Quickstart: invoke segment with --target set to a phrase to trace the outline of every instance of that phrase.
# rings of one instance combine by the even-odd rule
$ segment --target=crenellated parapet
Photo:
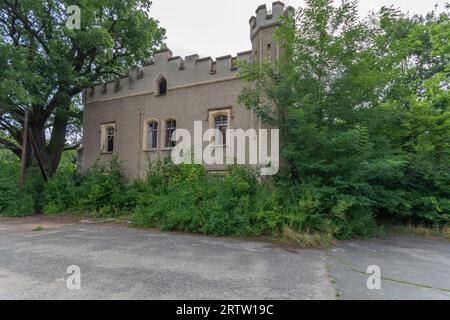
[[[168,90],[204,84],[210,82],[236,78],[237,66],[240,60],[250,62],[252,57],[251,51],[239,53],[235,56],[229,55],[216,58],[215,60],[210,57],[200,58],[198,54],[187,56],[183,59],[182,57],[173,55],[169,49],[155,53],[152,61],[142,67],[130,70],[128,76],[113,82],[101,84],[84,90],[84,99],[85,103],[90,103],[118,98],[124,98],[144,94],[153,94],[157,95],[157,81],[163,77],[167,80]]]
[[[278,1],[272,3],[272,9],[270,14],[265,4],[259,6],[256,10],[256,16],[252,16],[249,22],[250,24],[250,33],[251,41],[256,36],[261,29],[270,27],[278,25],[281,17],[290,15],[294,13],[294,8],[290,6],[286,7],[283,2]]]
[[[273,36],[280,23],[280,17],[294,15],[294,9],[279,1],[273,3],[270,12],[264,4],[256,9],[256,15],[250,19],[251,38],[252,50],[236,54],[236,56],[228,55],[216,58],[207,57],[201,58],[196,54],[184,57],[174,56],[168,49],[155,53],[151,62],[139,68],[131,70],[126,77],[113,82],[98,85],[83,91],[83,98],[85,103],[130,97],[146,94],[160,95],[158,91],[158,81],[166,80],[167,91],[182,88],[236,78],[237,67],[240,61],[254,62],[266,60],[279,59],[281,51]]]

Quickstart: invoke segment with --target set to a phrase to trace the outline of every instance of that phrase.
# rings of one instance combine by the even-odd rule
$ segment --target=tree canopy
[[[286,173],[292,189],[298,190],[299,200],[312,217],[323,218],[327,221],[341,221],[339,234],[353,234],[373,223],[375,215],[415,218],[434,223],[448,222],[450,218],[450,136],[449,77],[450,73],[449,20],[448,5],[442,13],[432,12],[425,16],[410,17],[393,8],[384,7],[377,13],[378,23],[374,24],[372,19],[359,19],[356,1],[344,1],[337,7],[329,0],[307,0],[305,7],[299,9],[294,17],[285,19],[277,34],[278,40],[283,49],[282,58],[273,63],[269,61],[243,66],[242,76],[251,83],[241,94],[240,101],[253,110],[265,121],[281,129],[284,141],[282,154],[287,163]]]
[[[126,75],[131,68],[149,61],[154,51],[163,45],[165,30],[160,27],[158,21],[150,17],[151,0],[101,0],[97,1],[81,0],[76,1],[54,0],[0,0],[0,148],[6,148],[21,156],[22,134],[25,110],[29,112],[30,130],[36,142],[38,152],[43,160],[47,174],[52,175],[57,169],[63,151],[68,144],[67,138],[71,131],[79,125],[81,117],[79,100],[82,89],[106,81],[110,81]],[[80,7],[81,19],[80,29],[67,28],[66,23],[71,13],[66,10],[71,4]]]

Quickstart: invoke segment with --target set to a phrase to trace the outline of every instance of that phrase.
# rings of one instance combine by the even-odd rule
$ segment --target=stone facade
[[[97,160],[106,161],[116,154],[123,163],[126,176],[131,179],[143,177],[150,161],[163,158],[170,153],[170,142],[167,137],[170,127],[176,124],[177,129],[181,128],[193,131],[194,121],[202,121],[204,130],[214,127],[217,116],[223,116],[219,119],[226,121],[228,128],[255,129],[261,128],[261,124],[254,113],[237,103],[237,98],[245,85],[244,81],[238,78],[236,65],[240,61],[252,62],[267,59],[276,59],[279,55],[279,49],[272,37],[282,15],[290,14],[292,8],[286,8],[282,2],[274,2],[270,14],[265,5],[258,7],[256,15],[250,19],[250,24],[252,49],[246,52],[239,53],[234,57],[230,55],[217,58],[200,58],[197,54],[183,58],[173,55],[169,49],[155,54],[152,62],[139,69],[130,71],[129,76],[112,83],[102,84],[82,91],[85,108],[84,117],[84,148],[79,152],[80,167],[84,170],[90,168]],[[207,167],[212,171],[219,171],[225,168],[220,166]]]

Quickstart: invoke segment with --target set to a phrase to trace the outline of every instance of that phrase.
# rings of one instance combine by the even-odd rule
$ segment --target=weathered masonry
[[[250,28],[251,50],[239,53],[235,56],[228,55],[214,59],[210,57],[200,58],[197,54],[183,58],[173,55],[169,49],[155,54],[152,62],[139,69],[130,71],[129,76],[111,83],[102,84],[84,90],[83,97],[85,107],[84,120],[84,142],[79,154],[79,167],[83,170],[91,167],[97,160],[104,161],[116,154],[123,163],[126,176],[133,179],[144,175],[150,161],[166,157],[172,148],[171,133],[178,128],[193,130],[194,121],[203,121],[203,129],[216,128],[222,131],[228,128],[259,129],[262,125],[253,113],[237,103],[237,98],[245,84],[237,75],[237,66],[239,61],[260,61],[264,59],[276,59],[279,55],[279,49],[274,39],[274,33],[282,16],[290,13],[293,9],[280,2],[274,2],[269,13],[265,5],[258,7],[255,15],[250,20]],[[207,167],[212,171],[221,171],[223,167]],[[217,141],[217,148],[223,147],[224,141]]]

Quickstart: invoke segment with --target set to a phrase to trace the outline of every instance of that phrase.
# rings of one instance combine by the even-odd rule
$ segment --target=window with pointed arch
[[[157,95],[159,96],[163,96],[167,95],[167,88],[168,84],[167,83],[167,79],[164,77],[162,77],[158,80],[157,85]]]

